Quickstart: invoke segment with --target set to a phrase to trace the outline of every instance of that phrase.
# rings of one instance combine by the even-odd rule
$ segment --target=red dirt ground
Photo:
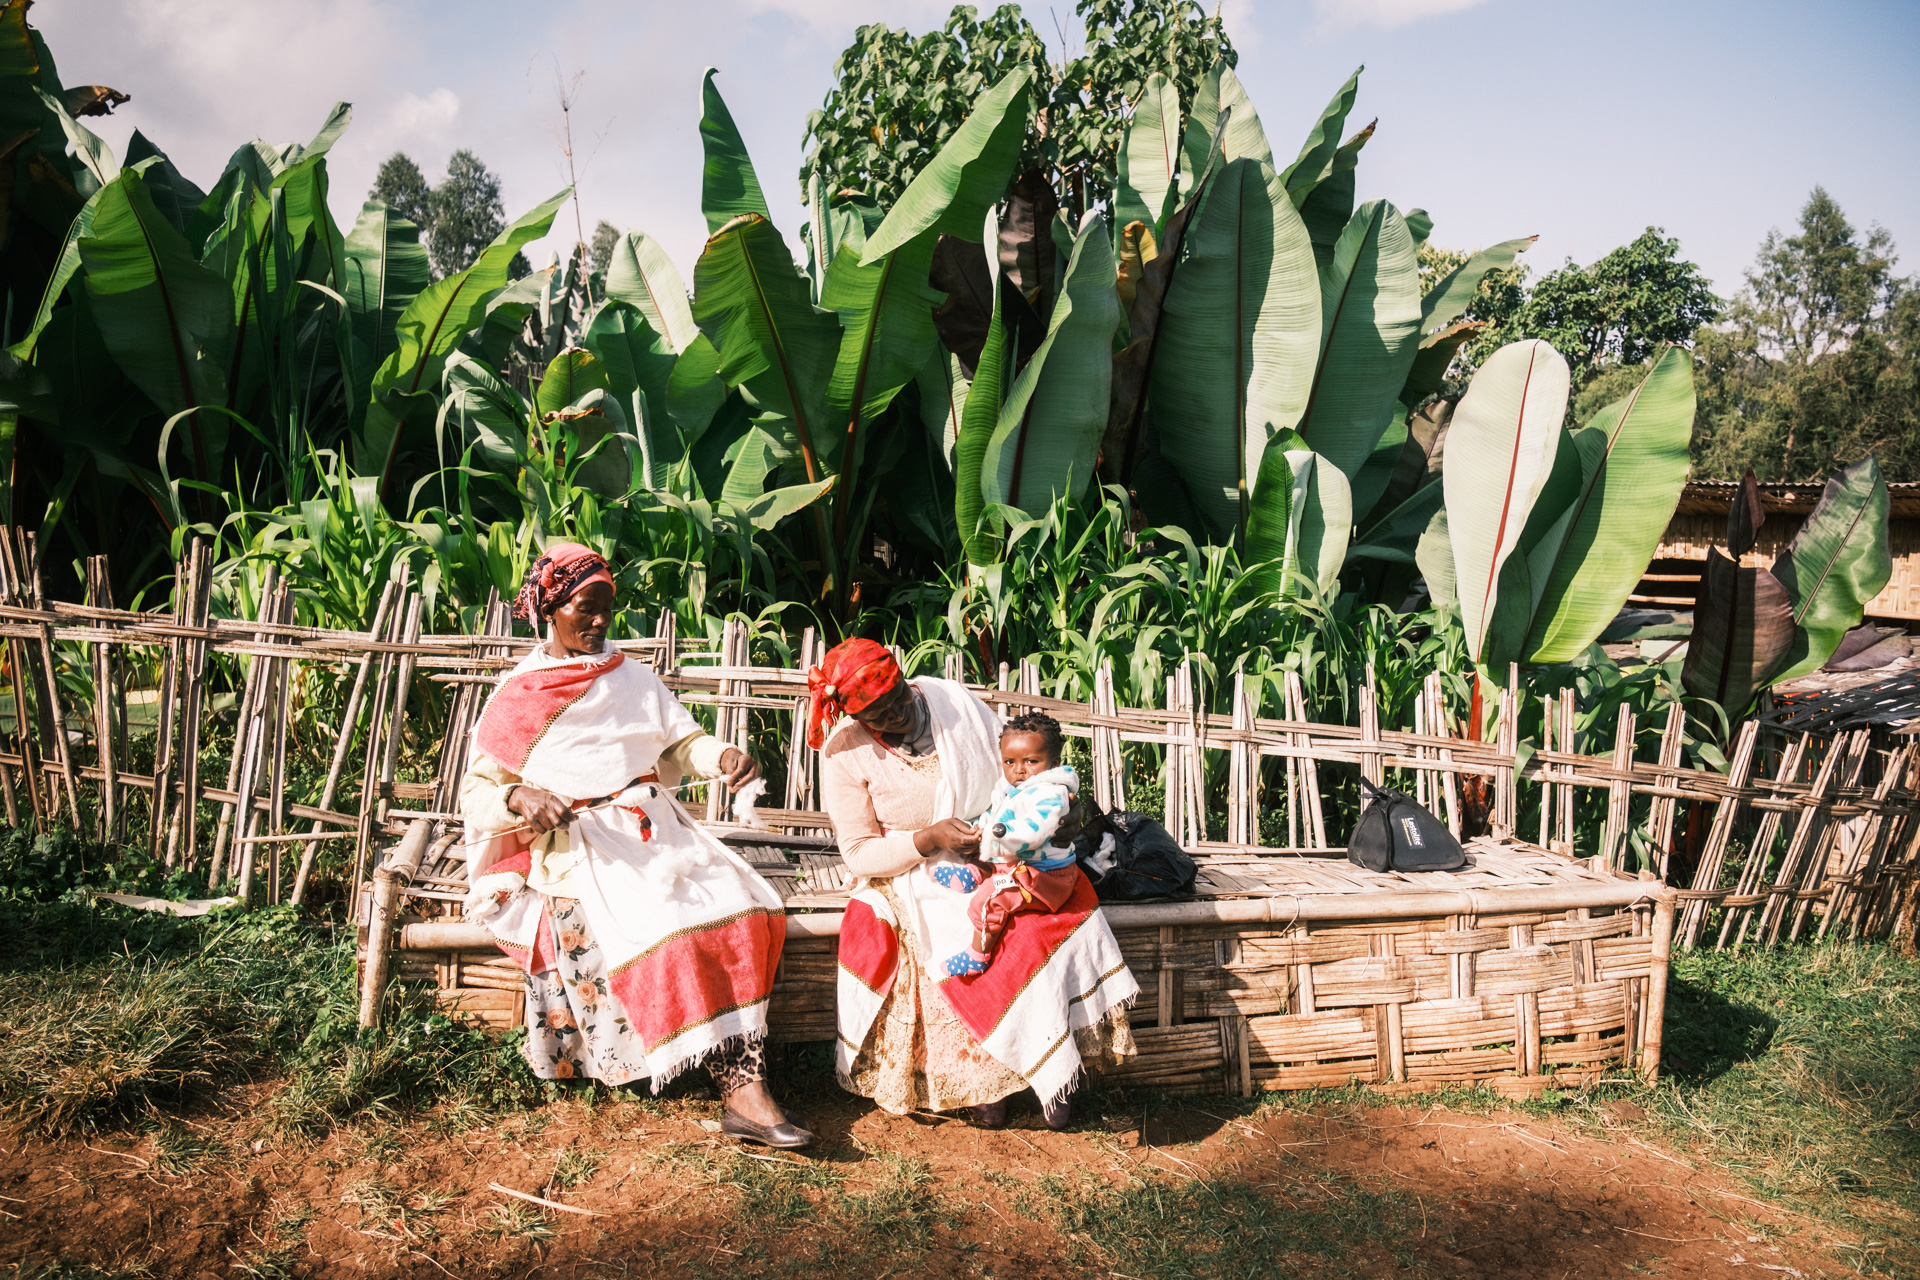
[[[273,1088],[263,1084],[186,1117],[171,1139],[133,1132],[54,1141],[21,1134],[0,1139],[0,1263],[36,1277],[55,1262],[151,1277],[752,1275],[1097,1276],[1145,1280],[1097,1243],[1030,1216],[1042,1176],[1119,1186],[1143,1175],[1160,1186],[1249,1187],[1291,1209],[1322,1211],[1345,1189],[1376,1191],[1401,1206],[1406,1238],[1385,1246],[1359,1235],[1333,1258],[1276,1258],[1274,1273],[1569,1279],[1640,1274],[1752,1280],[1851,1273],[1832,1250],[1844,1240],[1811,1221],[1768,1206],[1621,1129],[1591,1137],[1511,1111],[1481,1116],[1435,1107],[1376,1105],[1337,1114],[1280,1112],[1259,1120],[1236,1119],[1207,1098],[1167,1103],[1142,1127],[1114,1115],[1054,1134],[1029,1113],[1002,1132],[980,1132],[961,1120],[888,1116],[853,1098],[827,1100],[809,1116],[824,1139],[813,1162],[855,1196],[898,1177],[900,1155],[923,1161],[933,1202],[947,1207],[889,1242],[886,1221],[805,1211],[782,1217],[775,1199],[743,1212],[744,1182],[783,1152],[748,1166],[704,1126],[711,1102],[570,1101],[462,1129],[449,1118],[363,1123],[312,1143],[263,1137],[257,1110]],[[603,1214],[544,1213],[552,1238],[539,1241],[500,1231],[496,1208],[515,1204],[491,1182]],[[600,1152],[598,1172],[565,1191],[551,1188],[556,1162],[570,1148]],[[177,1174],[180,1135],[215,1148]]]

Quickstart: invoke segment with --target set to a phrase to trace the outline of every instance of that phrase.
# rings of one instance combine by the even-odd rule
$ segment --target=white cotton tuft
[[[759,800],[766,793],[767,785],[764,778],[756,778],[734,793],[733,800],[733,813],[736,824],[744,827],[763,828],[768,824],[757,814],[756,807]]]

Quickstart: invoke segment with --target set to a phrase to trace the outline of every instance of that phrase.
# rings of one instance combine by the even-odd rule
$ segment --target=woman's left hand
[[[720,758],[721,780],[731,789],[737,790],[762,775],[759,767],[745,752],[733,747],[728,747]]]

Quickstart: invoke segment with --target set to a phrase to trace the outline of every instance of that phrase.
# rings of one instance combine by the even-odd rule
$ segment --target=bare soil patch
[[[371,1118],[314,1142],[270,1136],[258,1117],[274,1086],[261,1083],[142,1131],[52,1141],[22,1133],[0,1139],[0,1263],[18,1275],[263,1276],[1115,1276],[1220,1274],[1574,1278],[1637,1274],[1719,1278],[1849,1274],[1844,1239],[1828,1227],[1771,1206],[1622,1127],[1589,1134],[1512,1110],[1483,1115],[1439,1105],[1373,1105],[1235,1114],[1226,1100],[1096,1098],[1072,1132],[1051,1133],[1028,1108],[1006,1131],[980,1132],[961,1119],[886,1116],[861,1100],[825,1091],[803,1100],[823,1143],[805,1158],[738,1147],[708,1130],[716,1104],[601,1095],[502,1117],[453,1107],[395,1124]],[[550,1211],[492,1189],[490,1183],[592,1212]]]

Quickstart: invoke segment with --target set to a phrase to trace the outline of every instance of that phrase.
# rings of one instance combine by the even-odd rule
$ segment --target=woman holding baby
[[[810,674],[812,745],[821,749],[822,791],[847,867],[858,878],[842,928],[839,959],[837,1072],[843,1085],[896,1114],[970,1107],[982,1128],[1004,1125],[1010,1096],[1032,1087],[1051,1126],[1064,1127],[1071,1119],[1067,1100],[1085,1065],[1108,1066],[1134,1053],[1125,1008],[1138,991],[1089,883],[1071,858],[1073,770],[1061,768],[1059,726],[1046,716],[1017,717],[1004,727],[986,704],[960,684],[926,676],[907,681],[886,647],[853,639],[834,648]]]

